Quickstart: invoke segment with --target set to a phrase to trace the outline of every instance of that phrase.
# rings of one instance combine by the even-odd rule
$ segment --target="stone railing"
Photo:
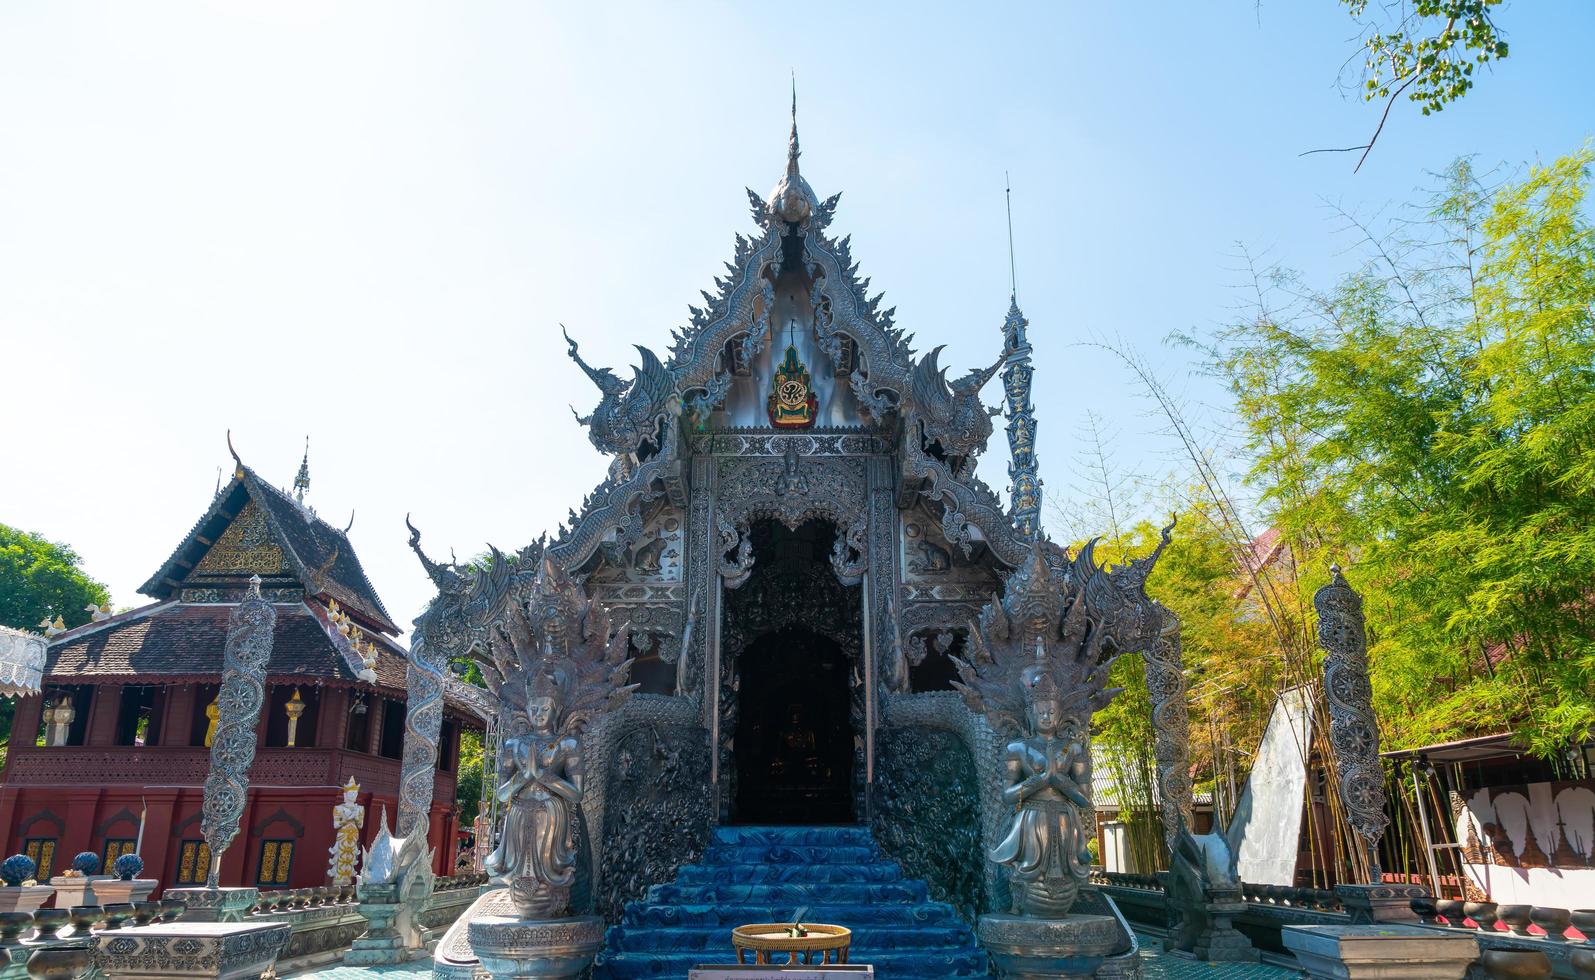
[[[1595,909],[1572,910],[1516,904],[1425,899],[1412,901],[1413,908],[1426,926],[1451,932],[1464,931],[1475,936],[1481,951],[1490,949],[1539,951],[1550,962],[1555,978],[1577,978],[1595,975]]]
[[[75,906],[69,909],[43,908],[31,913],[0,913],[0,980],[25,980],[28,976],[26,965],[35,952],[92,947],[94,938],[106,932],[179,919],[186,907],[181,900],[167,899],[162,901],[100,906]],[[352,941],[363,933],[367,926],[351,885],[263,891],[245,917],[247,922],[286,923],[292,927],[289,945],[277,962],[277,973],[295,972],[339,960]],[[487,877],[479,872],[438,879],[423,916],[423,924],[433,930],[451,923],[476,900]]]
[[[1090,874],[1091,883],[1100,885],[1162,892],[1165,886],[1157,875],[1111,872],[1096,868],[1093,868]]]
[[[294,928],[289,947],[277,964],[279,973],[301,970],[340,959],[345,950],[366,931],[368,921],[360,912],[353,884],[262,892],[247,920],[288,922]],[[486,874],[472,872],[435,880],[433,893],[421,915],[423,927],[434,930],[449,924],[474,901],[486,880]]]
[[[37,952],[49,950],[84,950],[92,946],[93,938],[105,932],[176,920],[186,907],[181,901],[166,900],[158,902],[143,902],[117,905],[75,906],[69,909],[41,908],[31,913],[0,913],[0,980],[27,980],[27,962]]]
[[[1243,883],[1243,897],[1247,903],[1284,908],[1306,909],[1321,912],[1344,912],[1341,900],[1333,891],[1329,890],[1277,885],[1259,885]]]
[[[1262,952],[1280,957],[1290,957],[1283,943],[1282,930],[1290,925],[1345,925],[1350,921],[1335,894],[1324,890],[1289,886],[1243,884],[1245,910],[1234,919],[1235,926]],[[1093,869],[1090,880],[1115,900],[1127,918],[1154,933],[1159,933],[1170,925],[1164,897],[1166,872],[1154,874],[1134,874]]]

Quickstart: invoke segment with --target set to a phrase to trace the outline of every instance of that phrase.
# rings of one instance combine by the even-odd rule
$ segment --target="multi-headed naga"
[[[508,887],[517,910],[530,920],[567,916],[576,863],[575,819],[585,780],[581,737],[590,723],[621,705],[637,687],[627,683],[631,661],[626,655],[629,631],[624,625],[612,636],[608,611],[589,599],[557,563],[546,557],[530,587],[513,595],[506,618],[485,647],[473,651],[488,687],[499,703],[499,716],[507,734],[500,749],[499,770],[503,778],[496,797],[508,808],[499,847],[487,858],[486,867],[497,883]]]
[[[1008,783],[1002,801],[1013,810],[1004,835],[988,857],[1011,868],[1010,888],[1014,915],[1059,919],[1069,912],[1088,876],[1091,860],[1086,847],[1094,832],[1094,810],[1091,798],[1090,722],[1093,714],[1107,705],[1120,690],[1107,687],[1111,665],[1121,653],[1143,650],[1156,639],[1161,618],[1144,591],[1145,579],[1167,542],[1171,526],[1152,555],[1113,569],[1095,564],[1092,541],[1071,561],[1054,546],[1036,541],[1027,563],[1009,577],[1003,597],[988,604],[971,627],[969,659],[956,661],[961,680],[957,685],[970,708],[984,715],[996,731],[1011,738],[1005,754]]]

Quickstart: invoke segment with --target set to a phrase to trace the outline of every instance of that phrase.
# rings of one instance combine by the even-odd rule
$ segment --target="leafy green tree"
[[[89,577],[80,567],[81,559],[70,547],[49,541],[42,536],[0,524],[0,624],[37,631],[44,618],[61,617],[69,628],[88,622],[91,616],[84,608],[90,604],[103,605],[109,603],[109,593],[105,585]]]
[[[469,827],[479,813],[483,786],[483,739],[481,733],[465,730],[461,735],[457,772],[456,799],[460,809],[462,826]]]
[[[1595,640],[1595,235],[1583,206],[1592,154],[1588,147],[1491,193],[1465,159],[1452,166],[1421,224],[1403,223],[1405,237],[1366,235],[1368,262],[1327,289],[1313,289],[1296,276],[1275,271],[1261,275],[1257,309],[1222,333],[1208,350],[1213,368],[1231,388],[1253,462],[1250,477],[1266,515],[1309,562],[1301,591],[1307,593],[1328,557],[1355,564],[1348,574],[1367,600],[1376,701],[1388,745],[1411,746],[1516,727],[1545,755],[1587,734],[1595,722]]]
[[[0,624],[37,631],[41,622],[59,616],[69,628],[88,622],[91,614],[84,608],[91,604],[106,605],[110,594],[104,585],[88,577],[80,568],[81,558],[67,546],[51,542],[41,536],[0,524]],[[12,699],[0,698],[0,765],[4,765],[5,749],[9,742],[15,705]]]
[[[1365,101],[1385,101],[1379,124],[1368,143],[1335,152],[1363,151],[1356,168],[1360,168],[1379,136],[1396,101],[1403,95],[1420,105],[1423,115],[1429,115],[1462,98],[1472,88],[1476,69],[1508,56],[1509,47],[1490,13],[1502,0],[1380,0],[1340,0],[1360,27],[1366,56],[1361,87]]]

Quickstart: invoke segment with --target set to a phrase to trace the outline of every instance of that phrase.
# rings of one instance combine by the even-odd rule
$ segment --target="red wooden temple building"
[[[6,854],[27,853],[40,863],[39,879],[63,872],[74,853],[93,850],[108,862],[138,846],[148,877],[159,878],[161,887],[203,883],[208,859],[201,837],[202,788],[209,768],[210,709],[219,689],[229,616],[254,574],[278,613],[242,831],[222,859],[222,885],[297,888],[327,884],[333,808],[351,776],[367,811],[361,846],[377,832],[379,808],[396,815],[405,715],[406,650],[343,530],[331,527],[302,502],[309,475],[303,464],[292,495],[271,486],[241,463],[200,520],[141,590],[153,603],[58,634],[51,640],[41,695],[19,699],[0,791],[0,825]],[[471,688],[453,683],[447,695],[429,830],[438,875],[453,874],[458,824],[455,795],[460,733],[485,727]]]

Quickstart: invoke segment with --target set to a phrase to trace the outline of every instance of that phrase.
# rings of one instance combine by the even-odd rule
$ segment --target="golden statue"
[[[218,724],[219,718],[219,706],[217,700],[213,700],[205,709],[205,713],[208,720],[208,726],[204,738],[204,747],[211,747]]]

